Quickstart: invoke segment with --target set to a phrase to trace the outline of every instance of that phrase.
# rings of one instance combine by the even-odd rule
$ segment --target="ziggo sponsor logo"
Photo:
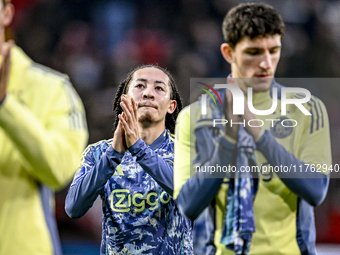
[[[152,210],[156,209],[159,205],[159,203],[167,204],[170,200],[171,197],[164,191],[162,192],[160,196],[155,192],[150,192],[145,196],[141,193],[136,193],[132,195],[128,189],[117,189],[112,191],[111,196],[111,206],[110,204],[112,210],[118,212],[129,212],[133,206],[135,211],[140,212],[144,210],[146,206],[150,206],[146,209]]]

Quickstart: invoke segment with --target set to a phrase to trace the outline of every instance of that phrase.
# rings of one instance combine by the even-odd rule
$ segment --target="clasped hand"
[[[116,151],[122,152],[126,152],[128,148],[134,144],[139,140],[140,136],[138,123],[137,110],[137,104],[132,97],[130,103],[126,95],[122,95],[120,105],[123,110],[122,114],[118,115],[119,121],[116,129],[114,133],[113,141],[112,146]]]
[[[261,127],[256,123],[252,126],[248,125],[249,120],[256,119],[255,115],[250,111],[247,102],[245,98],[244,105],[244,115],[242,116],[233,114],[233,99],[231,91],[227,89],[226,96],[226,102],[224,105],[224,113],[226,117],[228,120],[228,122],[226,126],[226,134],[230,137],[236,140],[237,140],[238,134],[239,125],[243,125],[243,123],[244,123],[246,131],[254,138],[254,140],[258,137],[261,132]],[[232,83],[232,85],[239,86],[235,83]],[[232,123],[237,123],[235,124],[230,124]]]

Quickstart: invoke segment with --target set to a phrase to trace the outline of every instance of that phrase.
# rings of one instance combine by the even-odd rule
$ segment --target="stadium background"
[[[8,38],[15,38],[16,42],[33,60],[68,74],[85,105],[90,136],[89,143],[112,137],[112,129],[113,115],[111,110],[112,100],[117,87],[129,70],[143,63],[156,63],[169,69],[174,75],[185,104],[189,103],[189,86],[191,77],[224,77],[231,69],[220,55],[219,46],[222,42],[221,23],[227,10],[241,1],[227,0],[105,0],[13,0],[16,10],[14,23],[6,32]],[[264,2],[273,5],[282,15],[286,25],[286,32],[283,38],[282,56],[278,68],[276,77],[285,77],[340,78],[340,0],[291,0],[281,1],[269,0]],[[65,254],[99,254],[101,228],[101,203],[97,200],[94,206],[82,219],[74,220],[69,219],[64,210],[64,200],[67,192],[67,188],[56,194],[56,204],[58,225]],[[336,250],[340,251],[340,246],[332,246],[340,243],[340,180],[332,177],[328,194],[323,204],[315,209],[318,247],[320,254],[337,254]],[[323,84],[322,87],[305,87],[324,101],[330,118],[333,164],[340,164],[340,87]]]

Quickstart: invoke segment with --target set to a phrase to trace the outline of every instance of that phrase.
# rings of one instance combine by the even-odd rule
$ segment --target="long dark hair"
[[[278,34],[283,37],[285,27],[284,23],[280,14],[271,6],[267,4],[256,2],[250,3],[242,3],[232,8],[227,14],[224,19],[222,26],[222,30],[224,37],[225,42],[229,44],[233,49],[238,42],[247,36],[251,39],[260,36],[273,35]]]
[[[120,105],[122,95],[128,93],[129,85],[135,72],[141,69],[152,67],[152,68],[156,68],[162,71],[168,76],[171,89],[170,96],[170,100],[176,100],[177,104],[175,111],[171,114],[167,113],[165,120],[165,127],[172,133],[174,133],[176,119],[179,113],[183,107],[182,103],[181,98],[177,89],[175,81],[173,77],[169,71],[157,65],[143,65],[138,67],[131,71],[123,82],[121,82],[117,90],[113,103],[113,111],[115,112],[115,116],[113,128],[113,132],[115,131],[118,125],[119,120],[118,115],[122,113],[123,111]]]

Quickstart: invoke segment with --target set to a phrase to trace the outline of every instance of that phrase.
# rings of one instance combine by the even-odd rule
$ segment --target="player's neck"
[[[148,127],[140,125],[140,136],[143,141],[148,145],[150,145],[162,134],[165,129],[165,125],[164,122],[161,122],[157,123],[153,123],[153,125],[147,126]]]

